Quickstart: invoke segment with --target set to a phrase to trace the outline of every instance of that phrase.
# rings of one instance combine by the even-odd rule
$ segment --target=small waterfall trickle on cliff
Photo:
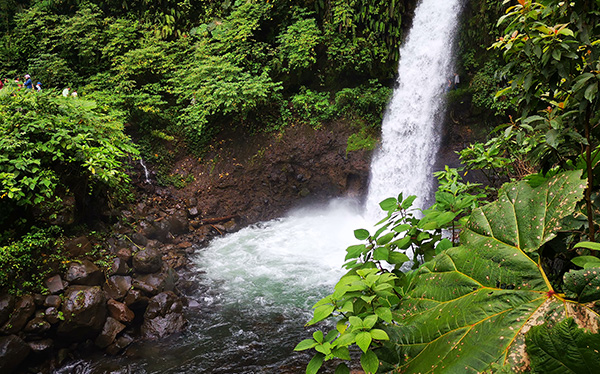
[[[377,219],[380,212],[378,204],[384,199],[402,192],[404,196],[418,195],[417,205],[421,207],[431,198],[433,182],[432,171],[438,149],[439,137],[437,131],[443,116],[444,93],[449,89],[448,80],[454,81],[452,69],[452,48],[461,6],[460,0],[423,0],[416,9],[412,27],[408,38],[401,48],[397,85],[383,120],[381,146],[376,152],[371,165],[371,177],[366,205],[367,215],[370,219]]]

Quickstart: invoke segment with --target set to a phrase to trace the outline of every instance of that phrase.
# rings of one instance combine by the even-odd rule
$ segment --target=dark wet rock
[[[119,257],[115,257],[117,258],[114,258],[112,263],[111,268],[109,271],[109,275],[127,275],[129,272],[129,267],[126,260]]]
[[[168,222],[170,229],[169,228],[170,233],[176,236],[187,233],[188,228],[188,221],[185,217],[185,213],[181,212],[178,215],[169,217],[166,221]]]
[[[198,282],[194,282],[193,280],[187,279],[186,280],[185,277],[180,281],[178,281],[178,289],[182,291],[185,294],[191,294],[197,291],[199,287]]]
[[[237,227],[235,220],[231,220],[224,223],[223,222],[223,226],[226,232],[232,232],[236,231]]]
[[[156,273],[152,274],[140,275],[133,280],[133,285],[134,289],[142,290],[146,295],[153,296],[165,290],[167,275],[162,273]]]
[[[2,326],[8,319],[14,307],[15,301],[15,297],[12,295],[6,293],[0,295],[0,326]]]
[[[125,348],[129,346],[134,340],[131,336],[127,334],[124,334],[116,338],[115,342],[105,349],[107,353],[112,355],[116,355]]]
[[[110,299],[107,303],[108,310],[111,317],[121,322],[129,323],[132,322],[135,316],[134,312],[125,304],[112,299]]]
[[[44,312],[46,321],[53,325],[59,322],[60,320],[58,307],[47,307]]]
[[[40,294],[33,294],[34,302],[36,306],[43,306],[45,300],[45,296]]]
[[[76,341],[80,341],[95,336],[102,328],[106,319],[107,310],[106,307],[106,299],[103,292],[99,287],[71,286],[65,291],[63,304],[61,310],[63,314],[64,320],[59,323],[57,332],[59,336],[67,340]]]
[[[0,373],[4,373],[9,374],[13,372],[13,370],[21,364],[30,353],[31,349],[27,343],[15,335],[0,336]]]
[[[183,212],[180,214],[170,216],[154,221],[149,225],[143,227],[143,233],[150,239],[154,239],[164,243],[169,242],[176,236],[186,233],[188,229],[188,220],[184,217],[188,214]],[[166,216],[164,213],[160,215]]]
[[[44,339],[40,340],[26,342],[34,353],[43,353],[49,351],[54,345],[54,341],[51,339]]]
[[[185,324],[182,312],[183,305],[177,296],[172,292],[163,292],[153,297],[150,301],[144,315],[144,321],[142,325],[141,332],[144,338],[152,339],[161,338],[173,333],[181,331]]]
[[[133,289],[129,291],[124,300],[124,302],[130,309],[135,310],[145,310],[149,302],[149,297],[145,296],[140,290]]]
[[[105,348],[112,344],[119,333],[124,330],[126,326],[121,323],[115,319],[109,316],[107,317],[104,325],[102,331],[95,340],[95,345],[101,348]]]
[[[28,322],[25,327],[24,330],[25,332],[37,334],[42,334],[49,330],[51,327],[50,323],[45,320],[45,319],[40,317],[36,317]]]
[[[80,236],[82,237],[75,238],[66,242],[64,245],[65,250],[68,252],[71,257],[78,257],[84,255],[91,250],[91,244],[88,238],[84,236]]]
[[[72,262],[68,265],[68,269],[65,275],[65,279],[71,284],[92,286],[101,284],[103,280],[103,274],[99,268],[89,260],[85,259],[80,262]]]
[[[103,285],[103,289],[106,293],[108,298],[119,300],[121,300],[126,296],[127,292],[131,289],[132,285],[132,277],[128,276],[114,275],[109,277]]]
[[[160,271],[162,265],[162,261],[160,253],[154,249],[150,248],[136,252],[133,256],[133,267],[136,272],[141,273],[152,273]]]
[[[184,241],[177,244],[177,248],[182,249],[186,249],[190,247],[192,247],[193,244],[192,243],[188,241]]]
[[[46,279],[45,283],[46,287],[51,294],[56,294],[60,293],[65,290],[66,285],[63,281],[60,275],[57,274],[47,279]]]
[[[17,300],[11,313],[7,321],[4,325],[0,331],[5,334],[13,334],[21,330],[26,324],[35,311],[35,304],[32,295],[25,295]]]
[[[188,216],[190,217],[194,217],[198,216],[199,212],[197,208],[198,207],[193,207],[189,209],[188,210]]]
[[[46,297],[44,302],[44,306],[49,307],[53,307],[57,308],[60,307],[61,303],[61,299],[60,296],[56,295],[50,295]]]
[[[132,254],[132,253],[131,249],[127,248],[122,248],[118,250],[116,254],[117,256],[128,264],[131,264]]]
[[[147,238],[142,234],[138,232],[134,232],[136,233],[131,234],[131,240],[136,244],[142,247],[144,247],[146,246],[148,242],[148,238]]]

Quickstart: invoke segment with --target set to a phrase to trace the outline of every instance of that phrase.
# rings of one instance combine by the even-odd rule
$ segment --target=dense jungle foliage
[[[345,267],[349,272],[336,284],[334,293],[317,303],[309,326],[326,319],[333,319],[336,327],[327,332],[318,330],[297,345],[296,350],[315,349],[316,353],[305,372],[316,373],[326,359],[351,359],[351,352],[357,352],[364,372],[541,373],[593,373],[600,363],[600,266],[598,237],[600,143],[598,139],[600,66],[600,2],[508,0],[498,5],[498,37],[489,45],[500,57],[487,60],[473,78],[472,83],[490,86],[473,94],[473,102],[506,117],[486,142],[472,144],[460,153],[465,169],[446,169],[435,174],[440,181],[434,205],[418,213],[412,206],[416,196],[385,199],[380,205],[386,216],[372,230],[356,229],[355,238],[365,242],[348,248]],[[462,181],[463,172],[480,170],[491,179],[488,188]],[[463,48],[462,62],[465,69],[475,65],[468,50]],[[351,372],[344,362],[339,364],[335,373]],[[483,22],[485,17],[473,17]]]

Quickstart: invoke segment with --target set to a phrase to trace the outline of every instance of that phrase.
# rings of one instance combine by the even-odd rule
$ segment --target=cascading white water
[[[402,192],[404,196],[415,195],[419,198],[416,203],[420,208],[431,197],[433,181],[432,170],[438,148],[439,138],[436,129],[439,125],[443,113],[444,95],[448,88],[448,79],[454,80],[452,66],[452,46],[461,6],[460,0],[422,0],[416,9],[411,31],[407,40],[401,48],[397,85],[383,120],[381,144],[374,157],[371,167],[371,177],[366,205],[368,218],[376,218],[380,212],[378,204],[384,199]]]
[[[140,164],[142,167],[144,171],[145,180],[144,180],[146,184],[151,184],[151,181],[149,177],[149,172],[142,158],[139,159]]]

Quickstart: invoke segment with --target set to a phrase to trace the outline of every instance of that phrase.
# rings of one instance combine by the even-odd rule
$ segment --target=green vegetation
[[[54,248],[57,244],[57,237],[62,234],[61,229],[56,226],[52,226],[46,229],[39,229],[34,227],[18,241],[15,241],[8,245],[4,246],[0,246],[0,288],[13,293],[20,293],[26,291],[34,291],[39,292],[43,291],[43,281],[48,276],[50,271],[62,268],[65,262],[65,258],[61,254],[49,249]]]
[[[374,233],[364,229],[355,230],[355,238],[365,242],[347,248],[347,274],[340,279],[333,294],[317,302],[310,325],[333,318],[336,327],[327,333],[318,331],[297,345],[296,350],[314,349],[316,353],[305,372],[316,373],[326,359],[349,360],[353,349],[360,353],[360,364],[365,372],[557,372],[588,373],[600,360],[597,348],[600,322],[600,262],[597,238],[599,205],[598,200],[598,113],[600,70],[599,12],[597,3],[519,0],[515,2],[475,2],[481,13],[471,10],[470,21],[479,20],[481,27],[464,32],[478,42],[490,37],[480,31],[491,24],[486,10],[506,10],[497,23],[505,29],[487,54],[478,55],[473,44],[463,43],[461,57],[464,69],[470,71],[473,85],[456,95],[472,95],[474,105],[486,110],[482,125],[491,124],[503,117],[508,123],[499,126],[485,142],[472,144],[460,153],[466,171],[482,170],[490,181],[487,194],[496,198],[487,203],[479,186],[462,183],[459,171],[448,168],[437,175],[441,182],[434,205],[418,216],[411,206],[415,196],[385,199],[380,205],[387,214]],[[335,373],[350,373],[347,364],[340,363]],[[502,50],[504,61],[488,53]],[[451,229],[445,239],[441,232]]]

